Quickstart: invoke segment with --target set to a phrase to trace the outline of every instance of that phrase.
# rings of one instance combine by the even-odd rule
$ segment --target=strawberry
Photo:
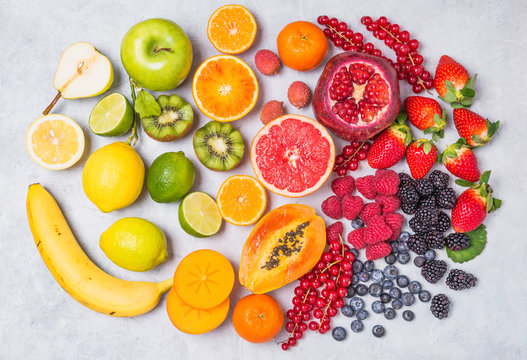
[[[479,115],[467,109],[461,108],[453,109],[453,117],[455,125],[459,135],[466,140],[467,144],[473,147],[478,147],[482,146],[491,140],[492,137],[499,128],[500,122],[498,121],[493,123]]]
[[[472,104],[475,94],[474,87],[476,80],[477,74],[470,78],[467,70],[460,64],[447,55],[442,55],[436,68],[434,82],[435,88],[439,95],[439,98],[448,103],[450,103],[453,108],[468,107]]]
[[[401,160],[404,156],[407,147],[412,140],[412,136],[408,127],[404,123],[407,113],[401,112],[393,123],[385,130],[376,137],[371,146],[368,155],[368,163],[370,167],[377,169],[389,168]]]
[[[443,138],[444,132],[444,128],[446,124],[446,112],[442,110],[438,102],[435,99],[418,96],[410,96],[404,102],[410,123],[422,131],[426,134],[433,133],[433,140],[436,141],[438,137]]]
[[[437,159],[437,151],[435,146],[430,142],[426,139],[420,139],[413,142],[408,148],[406,156],[406,160],[412,176],[416,179],[420,179],[424,177],[430,170],[433,166]]]
[[[460,138],[457,142],[451,145],[438,157],[438,161],[442,161],[449,172],[460,178],[470,182],[476,182],[480,177],[480,169],[479,171],[477,160],[472,150],[467,146],[464,138]]]
[[[457,233],[471,231],[477,228],[485,219],[487,214],[495,210],[501,206],[501,200],[492,197],[492,188],[487,184],[490,176],[490,171],[485,171],[481,176],[478,183],[474,183],[461,180],[456,180],[456,184],[463,186],[469,186],[469,189],[465,190],[458,198],[456,204],[452,210],[452,227]]]

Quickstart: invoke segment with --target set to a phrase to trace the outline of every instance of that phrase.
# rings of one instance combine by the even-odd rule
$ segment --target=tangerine
[[[265,294],[252,294],[240,299],[236,305],[233,312],[232,319],[234,327],[239,336],[248,341],[254,343],[263,343],[271,340],[279,333],[283,326],[284,320],[284,316],[281,308],[278,302],[270,296]]]
[[[323,32],[319,27],[312,23],[304,21],[296,21],[285,26],[280,32],[277,39],[277,45],[280,58],[285,65],[295,70],[302,71],[307,71],[315,68],[322,62],[326,55],[328,50],[328,43],[326,37]]]

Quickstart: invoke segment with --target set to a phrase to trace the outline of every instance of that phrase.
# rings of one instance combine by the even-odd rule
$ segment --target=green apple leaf
[[[485,226],[483,224],[474,230],[466,233],[470,239],[470,244],[468,248],[461,250],[457,251],[453,251],[447,248],[446,249],[447,254],[449,258],[453,261],[457,263],[462,263],[473,259],[480,254],[483,250],[486,244],[487,240],[487,232]]]
[[[151,94],[144,90],[141,90],[138,94],[134,106],[134,110],[138,113],[141,118],[144,118],[152,116],[159,116],[161,113],[161,108],[154,97]]]

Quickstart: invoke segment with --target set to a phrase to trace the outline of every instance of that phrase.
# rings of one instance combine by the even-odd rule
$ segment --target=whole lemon
[[[147,271],[164,262],[167,258],[167,244],[165,234],[154,224],[147,220],[140,218],[127,217],[117,221],[106,230],[100,237],[100,246],[104,253],[116,264],[128,270],[135,271]]]
[[[153,200],[160,203],[165,203],[177,201],[187,194],[193,186],[195,175],[195,170],[193,164],[185,155],[182,151],[176,152],[169,152],[162,154],[154,160],[148,171],[147,178],[147,188]]]
[[[142,190],[145,174],[145,168],[142,160],[138,154],[129,144],[122,142],[116,142],[102,147],[93,153],[88,159],[83,170],[82,178],[84,190],[87,196],[101,211],[105,213],[128,206],[136,200]]]

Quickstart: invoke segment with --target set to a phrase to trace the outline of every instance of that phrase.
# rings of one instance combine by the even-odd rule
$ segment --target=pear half
[[[59,92],[53,101],[43,113],[48,114],[60,97],[68,99],[72,99],[96,96],[106,91],[111,85],[113,81],[113,69],[111,63],[108,58],[96,50],[94,46],[86,42],[78,42],[68,47],[63,53],[60,58],[54,78],[53,85]]]

